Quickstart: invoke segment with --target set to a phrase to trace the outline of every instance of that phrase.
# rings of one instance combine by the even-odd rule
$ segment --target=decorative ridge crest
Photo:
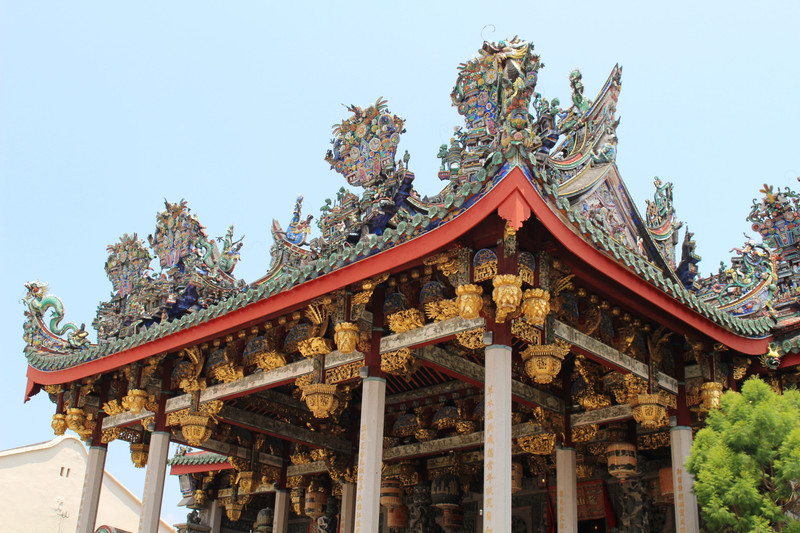
[[[760,202],[754,199],[750,212],[746,219],[752,223],[752,229],[760,233],[765,243],[772,248],[779,248],[792,245],[798,242],[800,234],[800,212],[798,208],[800,201],[800,195],[788,187],[776,190],[771,186],[765,184],[760,191],[764,195]]]
[[[697,264],[701,261],[701,257],[695,253],[696,244],[693,238],[694,234],[690,232],[687,225],[682,246],[681,260],[675,271],[676,274],[685,288],[689,289],[694,281],[698,274]]]
[[[371,187],[382,175],[387,176],[396,172],[395,156],[401,133],[405,132],[404,119],[390,113],[387,108],[387,101],[380,97],[376,103],[364,109],[353,104],[346,109],[354,114],[333,127],[334,138],[331,142],[333,146],[326,154],[325,159],[333,169],[344,176],[351,186]]]
[[[760,191],[764,196],[759,200],[754,200],[747,218],[752,224],[752,229],[759,232],[764,242],[758,243],[746,236],[746,241],[743,247],[730,250],[736,253],[728,267],[723,261],[717,274],[695,281],[693,288],[702,299],[735,316],[771,316],[783,324],[790,324],[800,313],[798,298],[800,294],[800,260],[797,250],[800,234],[800,218],[798,208],[800,196],[790,188],[777,189],[765,184]]]
[[[109,279],[112,283],[114,292],[118,297],[123,297],[132,293],[138,282],[150,268],[152,256],[143,241],[139,239],[136,233],[131,236],[125,233],[117,244],[109,245],[107,249],[109,255],[105,265],[105,270]]]
[[[566,220],[576,227],[580,235],[595,247],[606,252],[634,271],[639,276],[675,298],[692,309],[718,324],[738,334],[751,337],[767,336],[775,325],[774,317],[767,315],[744,313],[740,315],[730,314],[702,299],[694,290],[690,291],[680,283],[673,283],[660,268],[651,263],[647,259],[615,241],[606,234],[605,230],[590,219],[583,217],[579,207],[571,205],[568,199],[558,194],[557,178],[548,173],[535,170],[537,178],[542,180],[546,194],[554,204],[555,209],[562,211]]]
[[[23,338],[29,346],[48,352],[58,352],[68,350],[78,350],[89,346],[88,334],[85,330],[85,323],[78,327],[75,323],[69,322],[62,325],[61,322],[65,315],[63,303],[59,298],[48,293],[48,284],[36,280],[25,284],[27,292],[23,300],[27,307],[25,313],[26,319]],[[45,316],[50,313],[50,321],[45,323]]]
[[[773,311],[773,301],[776,289],[777,274],[776,269],[778,256],[762,245],[748,238],[742,248],[733,248],[730,252],[736,252],[729,266],[721,261],[718,273],[709,277],[696,281],[694,285],[698,298],[723,311],[729,312],[734,316],[760,316],[771,315]]]
[[[653,181],[655,188],[654,201],[646,200],[647,209],[646,212],[646,218],[647,226],[656,238],[663,239],[667,237],[673,230],[673,221],[675,214],[675,210],[673,204],[673,184],[669,182],[664,183],[656,176]]]
[[[767,332],[768,322],[759,320],[757,328],[716,314],[685,291],[645,259],[634,243],[620,244],[558,194],[559,185],[571,180],[587,179],[612,167],[616,153],[616,103],[620,89],[621,68],[616,65],[595,101],[585,98],[582,77],[577,68],[568,75],[572,106],[564,111],[557,98],[549,101],[535,91],[539,71],[544,65],[531,44],[516,37],[495,43],[484,42],[477,57],[461,65],[451,99],[466,122],[440,153],[445,188],[435,197],[421,197],[413,188],[408,153],[396,161],[400,137],[405,130],[405,120],[391,113],[382,97],[368,107],[347,106],[351,116],[334,126],[334,140],[324,159],[353,186],[361,188],[360,195],[342,187],[334,200],[327,199],[316,222],[322,235],[310,239],[312,215],[302,217],[302,197],[298,197],[286,231],[274,220],[272,258],[268,274],[249,288],[232,277],[243,239],[234,240],[232,225],[225,237],[210,238],[185,201],[165,204],[165,210],[158,214],[156,230],[147,240],[151,250],[136,236],[123,235],[119,243],[110,246],[106,270],[115,288],[111,301],[101,303],[94,323],[100,344],[90,347],[82,327],[68,330],[66,340],[44,326],[29,305],[30,327],[26,321],[26,340],[40,332],[41,343],[28,343],[29,362],[38,368],[55,369],[89,360],[170,334],[225,313],[410,240],[461,215],[516,166],[576,226],[592,245],[607,251],[650,281],[730,329],[747,334]],[[672,221],[671,184],[666,184],[662,198],[656,193],[655,204],[662,200]],[[158,256],[161,275],[150,274],[150,258]]]
[[[754,200],[747,220],[752,223],[752,229],[759,232],[765,244],[778,258],[775,268],[777,273],[773,307],[776,315],[780,320],[792,318],[800,314],[800,306],[797,301],[800,296],[800,260],[797,249],[800,242],[800,195],[789,187],[777,190],[765,184],[760,191],[763,195],[760,201]]]
[[[655,188],[654,201],[646,200],[646,228],[655,241],[657,247],[672,268],[676,268],[675,248],[678,241],[678,230],[683,226],[682,222],[676,220],[673,202],[673,184],[669,182],[664,183],[656,176],[653,181]]]
[[[225,236],[216,240],[224,244],[221,251],[215,240],[208,238],[203,227],[184,202],[171,203],[165,200],[165,209],[156,216],[156,232],[147,238],[153,253],[137,235],[124,234],[117,243],[109,246],[105,269],[113,288],[110,301],[100,303],[92,325],[97,330],[100,346],[91,344],[84,326],[79,327],[72,323],[60,325],[65,310],[60,298],[47,294],[47,285],[40,282],[26,283],[27,293],[24,300],[27,305],[24,333],[29,359],[38,353],[43,363],[61,365],[67,361],[80,362],[76,352],[88,357],[117,340],[140,336],[155,326],[172,323],[187,315],[200,312],[212,305],[240,292],[245,285],[231,277],[242,245],[242,239],[234,240],[232,225]],[[158,256],[162,271],[160,275],[150,275],[150,263],[154,256]],[[44,319],[46,313],[52,313],[49,323]],[[65,355],[65,360],[55,358],[57,354]]]

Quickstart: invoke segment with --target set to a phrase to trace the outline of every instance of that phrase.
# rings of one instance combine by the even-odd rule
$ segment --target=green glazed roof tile
[[[209,465],[225,463],[229,462],[229,457],[221,454],[209,452],[202,452],[200,453],[191,453],[184,455],[177,455],[169,460],[169,465],[173,466],[178,465],[185,465],[189,466],[202,465]]]

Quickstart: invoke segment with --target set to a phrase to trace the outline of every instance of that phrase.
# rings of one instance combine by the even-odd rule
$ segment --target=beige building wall
[[[76,530],[83,484],[88,458],[86,446],[74,436],[65,435],[46,442],[0,452],[0,529],[5,533],[25,533],[38,532],[71,533]],[[103,479],[96,527],[107,525],[133,532],[138,530],[139,514],[141,510],[141,501],[112,476],[106,472]],[[158,533],[174,533],[174,529],[162,519]]]

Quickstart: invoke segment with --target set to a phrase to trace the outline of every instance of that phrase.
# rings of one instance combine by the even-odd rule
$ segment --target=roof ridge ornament
[[[386,100],[379,98],[376,103],[364,109],[354,105],[346,107],[353,115],[333,127],[334,138],[331,142],[333,146],[326,154],[325,159],[333,169],[344,176],[350,185],[363,187],[364,191],[358,202],[357,209],[345,218],[345,226],[339,233],[347,233],[347,241],[354,246],[368,234],[382,235],[386,228],[398,224],[408,197],[414,194],[412,184],[415,175],[407,169],[411,157],[406,150],[401,162],[395,160],[401,134],[405,132],[405,120],[389,111]],[[351,199],[340,190],[338,199],[340,205]],[[328,227],[329,237],[335,240],[338,236]],[[325,213],[332,214],[332,209]]]
[[[27,344],[26,349],[38,349],[53,352],[73,351],[89,347],[88,334],[83,323],[79,327],[74,323],[70,322],[60,325],[65,315],[63,303],[57,296],[48,293],[48,284],[37,280],[25,283],[27,292],[23,300],[27,307],[25,314],[26,318],[23,337]],[[51,312],[49,323],[45,321],[45,315]]]
[[[165,209],[157,215],[156,231],[148,237],[150,249],[136,233],[123,235],[118,242],[107,247],[109,255],[104,268],[113,287],[111,300],[100,303],[92,326],[98,331],[98,341],[101,345],[120,338],[131,339],[149,327],[199,311],[241,290],[243,284],[230,276],[239,258],[243,237],[234,241],[232,225],[224,237],[209,238],[195,215],[191,213],[184,199],[173,204],[165,200]],[[60,299],[47,293],[47,283],[26,282],[27,293],[24,299],[27,306],[23,337],[27,344],[26,353],[41,352],[47,354],[66,354],[91,347],[84,324],[79,327],[74,323],[60,324],[64,314],[64,306]],[[150,262],[156,256],[162,268],[161,276],[151,275]],[[48,325],[43,317],[49,312],[53,312]],[[216,242],[224,243],[221,251]]]
[[[107,247],[109,255],[105,265],[105,270],[109,279],[112,283],[114,292],[119,298],[132,294],[137,285],[150,269],[149,265],[153,257],[148,249],[135,232],[132,236],[125,232],[118,242]]]
[[[747,220],[752,223],[752,229],[760,233],[765,243],[772,248],[778,248],[796,243],[797,233],[792,231],[800,218],[800,195],[787,186],[782,191],[779,187],[776,191],[772,186],[765,184],[759,192],[764,195],[760,202],[754,198]]]
[[[533,44],[515,37],[495,42],[484,41],[477,57],[459,65],[459,72],[455,86],[451,94],[452,103],[465,120],[466,131],[458,130],[457,135],[461,149],[460,161],[455,161],[454,139],[449,150],[444,145],[451,174],[456,169],[454,177],[459,176],[458,182],[467,181],[481,169],[491,153],[500,150],[505,159],[513,159],[518,155],[524,158],[542,145],[534,117],[528,112],[538,77],[538,72],[544,65],[533,51]]]
[[[378,183],[382,175],[394,174],[397,169],[395,157],[401,134],[405,132],[404,119],[389,112],[386,99],[379,98],[376,103],[364,109],[354,105],[346,106],[347,110],[352,112],[352,116],[333,126],[334,139],[330,143],[334,146],[326,154],[325,159],[333,169],[344,176],[350,185],[368,188]]]
[[[673,201],[673,182],[663,182],[656,176],[653,180],[655,188],[654,198],[652,202],[648,199],[646,201],[646,224],[648,231],[655,241],[657,246],[673,270],[676,268],[675,248],[678,241],[678,230],[683,226],[683,222],[677,221]]]
[[[305,221],[301,220],[302,204],[304,197],[300,194],[297,198],[292,218],[285,233],[287,240],[291,243],[299,246],[306,243],[307,237],[311,230],[310,225],[313,215],[308,215]]]
[[[767,247],[745,236],[747,242],[740,248],[735,246],[730,252],[736,252],[736,256],[732,257],[730,266],[721,261],[718,273],[695,282],[695,287],[698,299],[734,317],[756,317],[774,314],[773,301],[777,292],[777,264],[779,257]]]

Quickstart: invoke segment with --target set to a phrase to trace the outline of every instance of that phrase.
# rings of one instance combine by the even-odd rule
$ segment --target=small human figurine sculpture
[[[574,69],[569,76],[570,84],[572,91],[572,98],[573,104],[580,115],[585,115],[591,106],[591,101],[585,98],[583,94],[584,88],[582,81],[582,75],[579,69]]]

